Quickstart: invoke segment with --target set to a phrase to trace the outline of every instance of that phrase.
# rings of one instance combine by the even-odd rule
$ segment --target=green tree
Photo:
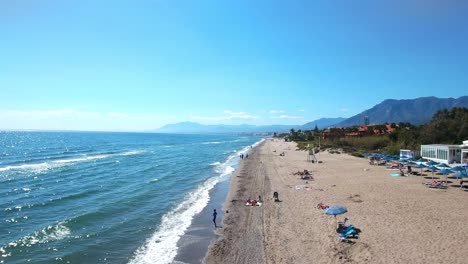
[[[317,124],[316,123],[314,130],[315,133],[318,133],[319,131]]]

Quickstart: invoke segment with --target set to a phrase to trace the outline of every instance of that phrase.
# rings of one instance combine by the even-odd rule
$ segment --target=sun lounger
[[[354,228],[349,229],[347,232],[343,233],[339,233],[341,234],[339,236],[340,240],[344,240],[350,237],[355,237],[358,233],[358,231]]]
[[[338,228],[337,232],[340,234],[345,234],[351,230],[352,229],[354,229],[354,226],[352,225],[348,225],[350,226],[343,226],[339,228]]]

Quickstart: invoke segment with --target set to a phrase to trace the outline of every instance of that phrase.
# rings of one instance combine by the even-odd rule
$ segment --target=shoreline
[[[306,152],[296,150],[296,144],[275,139],[267,139],[258,146],[232,175],[230,187],[223,209],[228,211],[223,220],[224,228],[218,231],[219,238],[210,246],[204,261],[208,263],[396,263],[463,263],[466,259],[459,247],[468,241],[468,230],[465,225],[468,215],[467,192],[454,187],[443,190],[426,188],[422,183],[430,180],[418,176],[402,177],[391,177],[385,168],[371,165],[364,159],[345,154],[332,154],[321,151],[316,157],[324,163],[307,163]],[[362,230],[358,238],[346,243],[340,241],[336,232],[336,220],[342,220],[345,216],[351,219],[349,223]],[[348,213],[335,218],[325,214],[315,206],[321,202],[331,205],[342,205],[348,207]],[[315,179],[310,181],[303,181],[292,173],[305,169],[311,171]],[[265,202],[259,207],[248,207],[243,204],[248,198],[257,199],[260,194]],[[275,203],[272,198],[273,191],[278,191],[281,203]],[[279,156],[280,152],[285,152],[285,156]]]
[[[213,208],[218,209],[218,219],[223,219],[224,211],[220,209],[225,201],[226,195],[229,189],[229,179],[221,181],[209,192],[210,200],[205,208],[196,216],[192,219],[192,223],[185,233],[177,243],[178,251],[172,263],[177,264],[182,264],[189,263],[193,264],[202,263],[210,244],[211,244],[216,240],[217,236],[215,232],[211,218]]]
[[[230,182],[235,172],[239,170],[243,163],[243,160],[238,157],[239,154],[252,152],[262,140],[252,143],[253,148],[246,146],[239,150],[229,163],[229,164],[234,170],[224,178],[217,183],[209,192],[209,199],[208,203],[201,212],[194,216],[189,227],[177,243],[178,251],[172,263],[176,264],[195,263],[193,264],[202,263],[209,249],[209,246],[217,240],[219,229],[224,227],[222,222],[225,210],[223,208],[225,202],[228,196],[230,188]],[[212,218],[212,210],[216,208],[218,213],[217,218],[218,229],[214,229]]]

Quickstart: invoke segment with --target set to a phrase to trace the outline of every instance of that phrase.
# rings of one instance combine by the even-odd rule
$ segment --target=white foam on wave
[[[206,142],[200,143],[205,145],[212,144],[221,144],[225,142],[223,141],[224,142],[214,141],[212,142]]]
[[[219,162],[215,162],[208,165],[212,166],[216,166],[222,164]]]
[[[143,150],[133,150],[135,151],[130,151],[124,152],[120,154],[117,155],[126,156],[137,155],[145,153],[145,151]]]
[[[88,156],[81,158],[67,159],[54,161],[51,163],[62,164],[71,163],[75,163],[85,161],[87,161],[101,159],[107,158],[111,155],[91,155],[93,156]]]
[[[120,153],[112,154],[99,154],[67,159],[56,160],[52,161],[33,164],[28,164],[9,166],[4,167],[0,168],[0,172],[7,171],[30,171],[38,173],[51,169],[60,167],[81,162],[85,162],[90,161],[102,159],[118,156],[128,156],[141,154],[146,151],[140,150],[135,150],[133,151],[128,151]]]
[[[0,252],[3,253],[2,256],[5,257],[11,256],[11,252],[9,252],[9,248],[20,247],[31,247],[32,245],[39,244],[47,243],[51,241],[61,240],[67,237],[71,234],[71,230],[67,227],[65,225],[66,222],[61,222],[54,226],[48,226],[40,230],[26,236],[18,240],[9,243],[3,247],[0,247]]]
[[[151,263],[158,264],[168,264],[173,262],[178,250],[177,244],[179,240],[185,233],[191,224],[193,217],[202,211],[210,201],[209,192],[216,184],[229,175],[235,170],[233,166],[238,162],[238,156],[242,153],[247,152],[250,147],[250,145],[237,153],[229,156],[223,163],[219,163],[215,171],[218,175],[207,180],[193,192],[189,193],[181,204],[171,211],[163,216],[158,230],[135,252],[133,257],[128,264],[147,264]],[[253,146],[260,144],[263,140],[252,145]]]
[[[177,253],[177,243],[182,235],[184,235],[191,223],[194,216],[202,211],[204,207],[208,204],[209,198],[209,191],[220,181],[220,176],[211,178],[206,181],[196,190],[188,194],[186,198],[181,204],[171,211],[163,216],[159,229],[146,241],[144,245],[139,248],[135,253],[133,259],[128,263],[135,264],[151,263],[158,264],[172,263]]]
[[[15,166],[8,166],[0,168],[0,172],[4,171],[15,170],[35,170],[33,171],[40,170],[46,170],[49,168],[49,164],[44,162],[45,163],[31,164],[26,164]]]

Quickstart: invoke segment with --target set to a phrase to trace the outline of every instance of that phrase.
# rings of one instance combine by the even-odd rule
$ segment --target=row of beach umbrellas
[[[370,157],[379,158],[388,161],[397,161],[409,165],[413,165],[417,168],[421,169],[421,174],[424,169],[432,171],[432,177],[436,171],[446,176],[446,181],[449,174],[456,173],[450,177],[459,179],[464,178],[468,178],[468,165],[452,167],[444,163],[438,163],[434,161],[428,161],[421,159],[417,160],[407,157],[400,157],[399,155],[395,155],[376,153],[367,153],[363,156]]]
[[[417,168],[421,169],[421,174],[423,169],[426,169],[432,171],[432,175],[434,175],[434,172],[438,172],[446,176],[446,178],[447,178],[449,174],[458,172],[450,177],[461,179],[459,178],[468,178],[468,171],[466,167],[462,166],[451,167],[448,165],[444,163],[439,163],[432,161],[426,162],[422,160],[413,161],[409,160],[404,161],[409,165],[416,165],[416,169]]]

